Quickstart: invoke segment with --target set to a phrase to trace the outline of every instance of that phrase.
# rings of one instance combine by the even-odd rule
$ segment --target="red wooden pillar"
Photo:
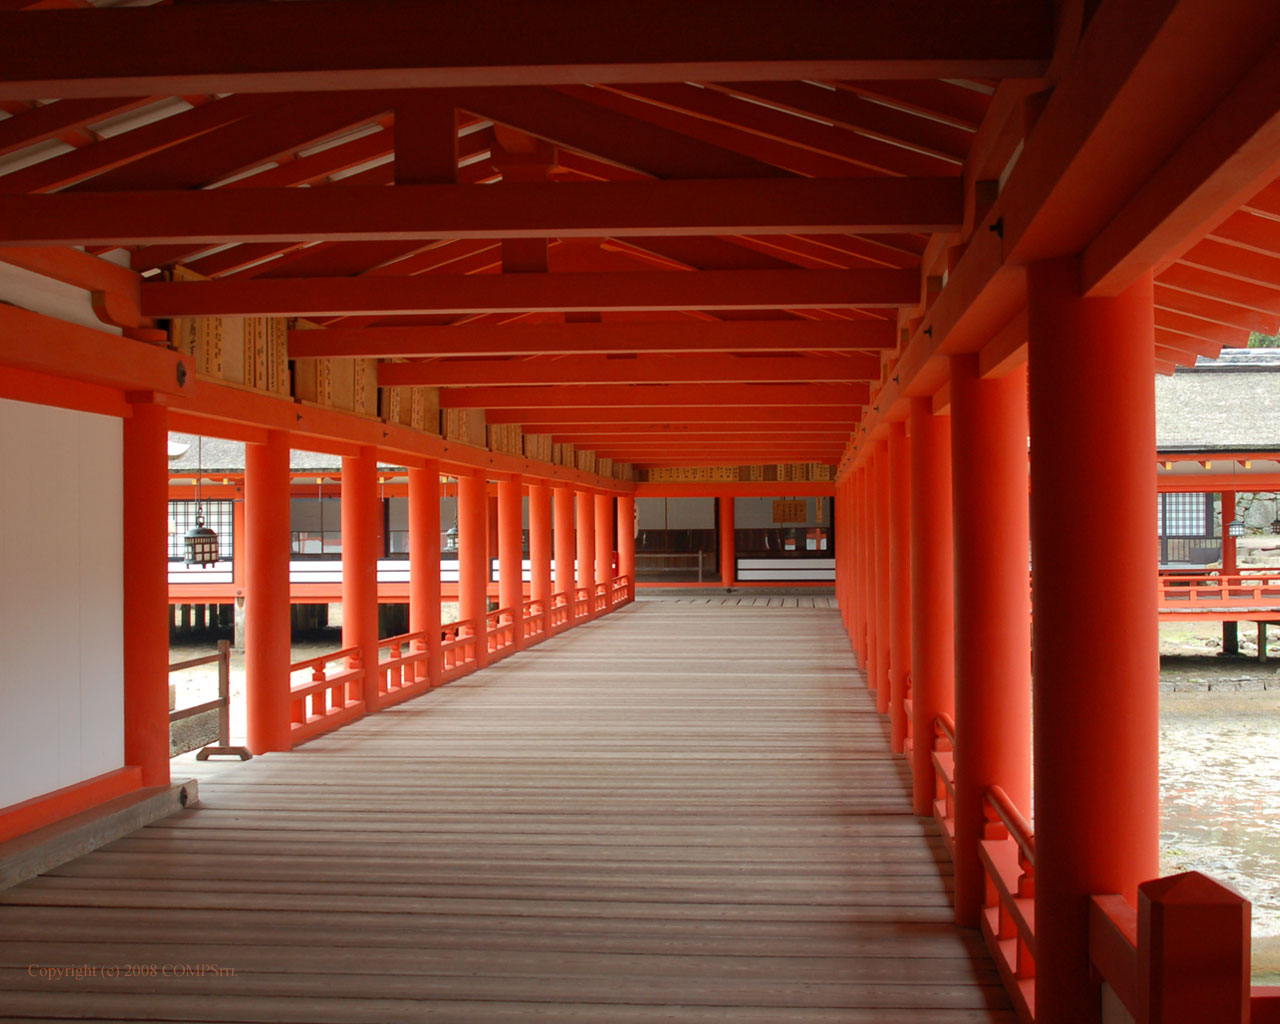
[[[375,449],[363,446],[358,456],[343,457],[341,490],[343,637],[343,647],[359,647],[361,663],[364,669],[363,696],[366,712],[377,711],[380,703],[379,691],[378,650],[379,631],[377,583],[377,563],[383,552],[384,523],[377,488],[377,462]]]
[[[577,585],[588,592],[589,597],[586,618],[594,617],[595,594],[595,518],[593,493],[587,490],[578,490],[576,494],[577,516]]]
[[[489,563],[487,555],[488,539],[488,505],[485,480],[482,474],[458,477],[459,619],[472,622],[476,644],[476,668],[482,668],[488,663],[487,628]]]
[[[498,482],[498,509],[499,607],[509,609],[513,622],[514,646],[517,650],[523,648],[523,607],[524,597],[523,574],[523,485],[521,476],[515,475],[511,479]]]
[[[543,637],[549,636],[551,631],[552,561],[552,522],[551,487],[542,480],[529,484],[530,595],[532,600],[541,602],[543,623],[542,628]]]
[[[124,763],[140,766],[143,786],[160,786],[169,784],[168,650],[168,414],[164,406],[147,402],[132,403],[129,415],[123,421],[123,591]],[[22,443],[16,437],[8,443]]]
[[[866,676],[867,686],[874,690],[875,682],[873,634],[876,620],[875,589],[875,561],[873,491],[874,458],[870,456],[860,469],[860,547],[862,554],[859,574],[862,610],[858,641],[860,661]]]
[[[635,498],[631,495],[620,495],[617,499],[617,538],[619,562],[619,575],[629,578],[631,595],[635,595]]]
[[[912,668],[911,655],[910,504],[910,443],[907,437],[905,423],[900,421],[890,424],[888,447],[889,469],[889,539],[890,618],[889,699],[890,743],[895,753],[904,752],[906,735],[906,714],[905,703],[907,680]]]
[[[1158,622],[1156,580],[1153,283],[1149,274],[1117,297],[1081,298],[1077,261],[1065,258],[1028,267],[1033,559],[1034,563],[1036,915],[1038,1024],[1097,1021],[1099,1002],[1087,968],[1089,895],[1118,892],[1135,903],[1138,883],[1158,875]]]
[[[728,589],[736,586],[736,556],[735,513],[734,497],[730,495],[721,495],[717,501],[719,517],[720,555],[720,571],[721,587]]]
[[[611,583],[614,577],[613,565],[615,524],[614,497],[607,493],[596,493],[595,498],[595,576],[597,583]]]
[[[1233,575],[1238,572],[1237,549],[1237,538],[1229,534],[1229,525],[1236,517],[1237,495],[1235,491],[1222,491],[1220,497],[1220,512],[1222,544],[1222,569],[1223,575]]]
[[[1019,809],[1030,818],[1030,651],[1028,561],[1029,554],[1026,372],[1022,367],[1001,379],[980,379],[975,355],[951,356],[952,450],[955,601],[955,640],[956,920],[963,926],[976,928],[985,890],[978,845],[985,828],[984,799],[989,786],[1000,785]]]
[[[911,615],[913,730],[913,811],[920,816],[932,815],[935,796],[935,776],[931,755],[935,718],[941,713],[954,714],[954,602],[951,471],[951,417],[933,415],[931,398],[912,398],[910,414],[911,438]]]
[[[874,447],[873,520],[875,559],[874,587],[876,611],[871,663],[873,669],[877,708],[880,713],[887,713],[889,704],[890,612],[889,521],[890,517],[888,455],[886,442],[880,441]]]
[[[425,468],[409,468],[410,628],[411,632],[425,632],[428,648],[427,676],[431,687],[439,684],[441,667],[439,646],[441,637],[440,497],[439,466],[435,460],[427,460]]]
[[[568,625],[572,625],[575,617],[575,504],[575,493],[569,486],[556,486],[553,490],[554,546],[555,590],[565,595],[567,602],[566,613]]]
[[[253,753],[291,749],[290,681],[291,643],[290,579],[290,447],[286,433],[270,431],[264,444],[245,444],[245,578],[242,585],[245,593],[245,638],[247,745]]]
[[[853,646],[859,665],[865,672],[868,668],[866,634],[870,606],[866,583],[868,562],[868,549],[866,527],[867,516],[866,465],[857,467],[854,472],[852,500],[852,531],[854,538],[854,577],[851,584],[854,596],[853,637]]]

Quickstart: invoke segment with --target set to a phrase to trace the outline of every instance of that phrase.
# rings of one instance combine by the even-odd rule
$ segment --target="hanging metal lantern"
[[[184,538],[185,564],[190,565],[211,566],[219,561],[219,540],[215,531],[207,527],[198,505],[194,528],[186,532]]]
[[[1277,513],[1277,518],[1272,521],[1270,529],[1272,534],[1280,535],[1280,512]]]
[[[215,531],[207,527],[202,512],[202,436],[198,441],[196,488],[196,507],[195,526],[184,534],[184,563],[188,565],[198,565],[204,567],[216,564],[219,559],[219,540]]]
[[[1229,523],[1227,528],[1229,536],[1238,538],[1245,534],[1245,527],[1243,522],[1238,519],[1234,519]]]

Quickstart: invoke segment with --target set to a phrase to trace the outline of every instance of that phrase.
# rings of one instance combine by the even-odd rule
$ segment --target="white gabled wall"
[[[115,770],[123,765],[122,502],[122,422],[115,418],[0,399],[0,808]]]

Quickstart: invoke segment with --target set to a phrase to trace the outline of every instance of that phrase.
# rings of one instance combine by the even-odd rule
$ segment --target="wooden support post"
[[[168,647],[168,412],[165,406],[142,400],[131,405],[130,414],[123,421],[123,587],[124,763],[139,766],[144,787],[169,784]]]
[[[542,638],[550,636],[552,623],[551,601],[552,593],[552,490],[546,482],[530,482],[529,493],[530,595],[533,600],[542,602]]]
[[[719,554],[721,586],[727,590],[736,585],[736,553],[735,500],[731,494],[719,496],[717,500],[719,523],[719,531],[720,549]]]
[[[1258,660],[1265,663],[1268,660],[1267,647],[1267,623],[1260,620],[1257,624],[1257,640]]]
[[[441,550],[440,479],[438,462],[428,459],[425,468],[410,468],[409,476],[410,632],[425,632],[429,655],[426,670],[429,687],[439,686],[441,671],[440,643],[441,639]]]
[[[1138,949],[1139,993],[1143,1005],[1138,1019],[1147,1024],[1201,1024],[1206,1021],[1241,1022],[1249,1019],[1251,988],[1250,981],[1251,935],[1250,904],[1239,893],[1196,871],[1143,882],[1138,888]]]
[[[855,597],[855,616],[853,645],[859,665],[865,673],[869,672],[869,660],[867,636],[874,609],[868,583],[873,556],[869,543],[867,527],[869,511],[868,469],[865,464],[855,470],[853,506],[855,545],[855,578],[853,582]]]
[[[1098,1019],[1097,993],[1088,971],[1088,907],[1091,893],[1118,893],[1135,902],[1139,883],[1159,874],[1158,671],[1157,551],[1154,544],[1156,504],[1153,289],[1150,273],[1115,298],[1082,298],[1078,262],[1064,258],[1028,267],[1032,550],[1034,564],[1036,912],[1037,1024],[1088,1024]],[[1096,573],[1106,571],[1106,587],[1095,586]]]
[[[604,492],[595,494],[595,575],[597,584],[602,583],[610,584],[614,578],[615,528],[614,496]]]
[[[289,566],[290,558],[290,448],[288,435],[280,431],[269,432],[265,443],[245,444],[245,539],[244,622],[247,745],[254,754],[287,750],[292,746],[290,707],[291,622]]]
[[[888,444],[889,480],[889,544],[890,650],[888,675],[890,736],[891,749],[896,753],[904,753],[906,734],[905,700],[908,678],[912,670],[911,653],[910,504],[910,442],[907,437],[905,424],[900,421],[890,424]]]
[[[1238,622],[1234,620],[1223,620],[1222,625],[1222,646],[1221,655],[1234,656],[1239,654],[1239,633]]]
[[[635,594],[635,497],[630,495],[620,495],[617,499],[617,539],[619,563],[619,574],[629,578],[631,582],[631,595]]]
[[[357,456],[343,457],[341,491],[343,647],[360,647],[361,664],[364,670],[362,689],[366,712],[372,713],[379,708],[377,562],[383,551],[384,524],[377,489],[377,463],[375,449],[365,446]]]
[[[872,663],[877,710],[884,715],[888,712],[890,692],[889,679],[891,597],[890,593],[889,536],[890,507],[889,500],[889,460],[886,442],[881,441],[874,444],[873,523],[873,539],[875,554],[874,588],[876,607],[876,615],[872,648]]]
[[[932,738],[935,719],[941,712],[954,716],[954,597],[951,471],[951,417],[933,415],[931,398],[911,399],[911,567],[913,763],[913,808],[916,815],[931,816],[937,780],[932,762]]]
[[[860,556],[859,583],[861,611],[857,641],[860,662],[866,675],[867,687],[874,688],[875,682],[873,634],[876,620],[875,593],[875,548],[873,536],[874,513],[873,508],[873,492],[874,460],[870,459],[859,470],[859,546]]]
[[[459,618],[474,623],[476,668],[483,668],[488,664],[487,627],[489,565],[487,558],[488,532],[488,504],[484,476],[477,474],[458,477]]]
[[[566,615],[568,625],[573,625],[575,617],[575,525],[575,492],[568,486],[553,487],[554,551],[555,591],[565,594],[567,600]]]
[[[595,532],[594,495],[589,490],[578,490],[576,494],[577,516],[577,585],[587,591],[590,596],[586,618],[594,617],[595,559]]]
[[[1030,813],[1030,642],[1026,372],[1023,367],[1000,379],[980,379],[975,354],[950,358],[953,438],[952,455],[955,600],[955,771],[956,921],[964,927],[976,927],[986,887],[978,847],[985,828],[984,798],[990,786],[1000,785],[1023,814]]]
[[[523,609],[524,597],[523,574],[523,479],[517,475],[509,479],[498,482],[497,518],[498,522],[499,607],[509,609],[512,617],[514,646],[517,651],[524,646],[524,620]]]

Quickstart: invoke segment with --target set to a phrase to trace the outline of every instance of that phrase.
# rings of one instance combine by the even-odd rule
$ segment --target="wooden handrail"
[[[1000,786],[992,786],[986,791],[985,798],[986,802],[1020,848],[1028,864],[1035,865],[1034,835],[1030,826],[1019,810]]]
[[[338,660],[344,657],[351,659],[359,660],[361,649],[357,646],[351,646],[329,654],[314,657],[290,664],[290,673],[306,669],[321,668],[330,662]]]
[[[937,736],[945,737],[954,749],[955,743],[955,723],[953,718],[947,713],[939,713],[935,719],[935,732]]]

